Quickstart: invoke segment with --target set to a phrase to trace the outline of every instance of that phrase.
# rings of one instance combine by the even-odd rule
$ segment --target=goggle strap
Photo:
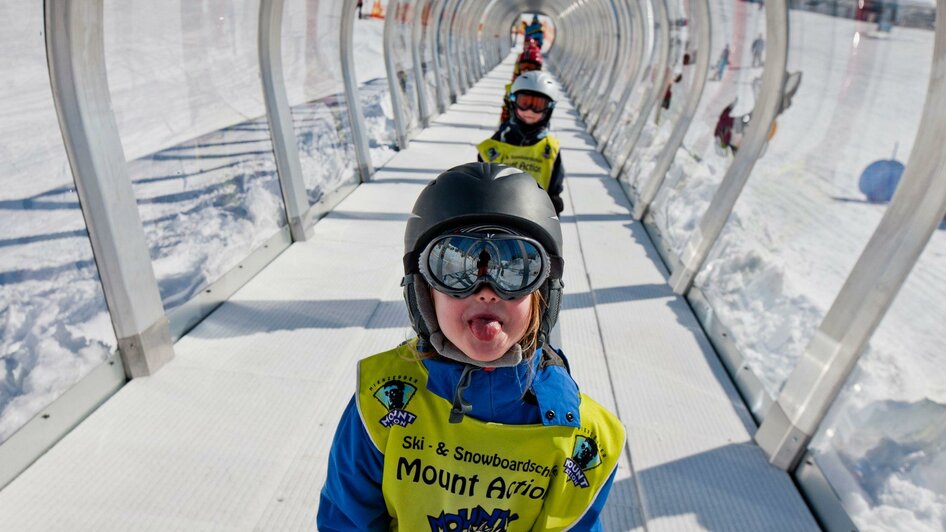
[[[550,266],[549,279],[561,279],[563,275],[564,261],[562,257],[549,255],[550,262]]]
[[[538,337],[538,345],[543,348],[548,345],[551,330],[557,321],[560,308],[563,284],[560,278],[549,279],[549,288],[547,296],[547,303],[541,319]]]
[[[419,258],[420,252],[414,251],[410,251],[403,256],[403,265],[406,273],[418,273],[419,269]]]

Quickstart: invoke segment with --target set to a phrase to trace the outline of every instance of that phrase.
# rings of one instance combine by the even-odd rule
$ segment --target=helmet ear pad
[[[417,305],[421,318],[423,319],[427,330],[431,335],[441,331],[437,317],[430,288],[426,282],[420,274],[414,274],[415,279],[414,288]]]
[[[429,288],[426,282],[420,274],[406,274],[402,281],[404,297],[408,310],[408,316],[413,328],[423,342],[429,343],[431,334],[439,331],[439,327]]]

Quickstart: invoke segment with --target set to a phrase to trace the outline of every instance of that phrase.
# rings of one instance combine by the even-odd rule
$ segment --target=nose
[[[489,285],[485,285],[474,295],[478,300],[484,302],[494,302],[499,300],[498,296]]]

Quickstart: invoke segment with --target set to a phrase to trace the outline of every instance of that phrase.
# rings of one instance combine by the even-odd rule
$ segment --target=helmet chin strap
[[[418,314],[429,332],[429,342],[438,353],[446,358],[462,363],[478,367],[509,367],[518,365],[523,359],[521,346],[517,343],[513,344],[509,350],[496,360],[486,362],[472,359],[451,343],[441,331],[437,319],[429,286],[419,274],[415,274],[413,285]]]

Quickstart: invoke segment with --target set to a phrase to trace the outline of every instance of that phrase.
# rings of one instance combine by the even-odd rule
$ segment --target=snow
[[[355,28],[353,37],[355,61],[355,74],[360,86],[361,104],[365,119],[365,123],[372,163],[376,168],[385,164],[396,152],[396,138],[394,120],[394,112],[391,102],[383,49],[383,37],[384,19],[355,19]],[[386,1],[381,4],[386,7]]]
[[[42,3],[0,3],[0,18],[17,22],[0,34],[0,70],[9,74],[0,85],[0,94],[6,105],[0,113],[0,173],[4,185],[0,194],[0,322],[0,360],[3,372],[0,381],[0,443],[94,367],[106,360],[116,344],[76,195],[50,93],[43,34]]]
[[[876,39],[875,25],[792,10],[789,71],[804,73],[793,105],[778,119],[778,131],[758,163],[725,231],[696,282],[770,394],[777,394],[884,212],[885,205],[867,203],[858,189],[860,171],[879,158],[907,161],[919,119],[931,62],[932,31],[895,27],[887,39]],[[139,0],[106,16],[106,58],[117,121],[165,306],[172,308],[192,297],[285,223],[255,64],[255,13],[242,13],[226,3],[202,8],[182,0],[174,10]],[[0,361],[0,443],[113,353],[116,345],[49,93],[41,3],[0,3],[0,20],[16,20],[0,36],[0,71],[13,72],[0,85],[4,109],[0,114],[0,248]],[[946,490],[941,473],[946,467],[946,386],[941,325],[946,319],[946,225],[935,234],[811,447],[856,524],[864,530],[946,530]],[[750,67],[749,43],[764,27],[764,9],[746,2],[718,2],[712,15],[725,30],[714,35],[711,61],[728,41],[733,65],[721,81],[708,82],[696,116],[651,211],[669,249],[681,253],[733,157],[716,149],[712,131],[722,108],[738,98],[734,115],[751,111],[761,69]],[[292,38],[284,41],[284,65],[309,201],[355,176],[347,114],[330,38],[313,68],[306,67],[305,36],[310,15],[321,31],[337,23],[337,13],[311,13],[285,18]],[[355,20],[355,64],[373,164],[380,167],[395,154],[393,117],[382,49],[383,19]],[[638,187],[650,170],[682,102],[683,84],[678,85],[671,109],[649,118],[629,167]],[[623,118],[628,121],[639,107],[640,92],[630,99]],[[313,83],[303,73],[316,69],[325,74]],[[615,142],[607,151],[611,158],[627,147]]]
[[[105,10],[106,59],[112,103],[165,309],[178,307],[231,268],[286,224],[259,81],[256,53],[256,10],[244,11],[225,4],[202,7],[185,2],[156,9],[145,1],[117,11]],[[0,306],[2,378],[0,382],[0,443],[115,352],[117,344],[106,308],[52,102],[45,59],[42,5],[1,5],[0,16],[18,22],[2,35],[2,71],[13,72],[0,87],[6,106],[0,130],[0,172],[5,186],[0,196]],[[320,31],[337,28],[339,14],[315,11],[285,18],[284,68],[304,178],[311,204],[325,192],[355,178],[354,157],[340,74],[330,49],[306,65],[306,20],[313,20]],[[381,50],[383,20],[356,20],[356,59],[369,134],[374,165],[381,166],[394,154],[393,118]],[[338,40],[322,38],[319,43],[330,47]],[[311,70],[319,73],[318,80],[305,79]]]
[[[789,72],[802,71],[802,83],[791,107],[778,118],[778,131],[757,163],[725,229],[696,281],[748,363],[772,396],[777,395],[883,215],[885,205],[868,203],[857,187],[861,171],[877,159],[908,159],[922,108],[931,61],[933,32],[910,28],[895,28],[887,40],[869,38],[876,25],[795,10],[790,12]],[[930,431],[946,417],[946,385],[941,375],[946,356],[940,327],[946,317],[946,284],[942,266],[946,257],[946,232],[943,227],[933,235],[923,255],[812,444],[819,464],[840,493],[853,520],[864,529],[905,530],[946,530],[946,485],[930,482],[946,461],[943,433]],[[719,112],[738,95],[737,116],[751,110],[753,81],[762,69],[730,69],[722,82],[709,82],[699,110],[654,205],[653,215],[666,243],[678,255],[698,223],[732,158],[714,147],[713,130]],[[722,18],[730,27],[761,28],[763,11],[750,4],[735,3],[735,12],[724,12]],[[736,67],[747,63],[748,38],[732,45]],[[893,431],[891,424],[909,419],[909,426]],[[758,31],[748,28],[741,34],[752,36]]]

